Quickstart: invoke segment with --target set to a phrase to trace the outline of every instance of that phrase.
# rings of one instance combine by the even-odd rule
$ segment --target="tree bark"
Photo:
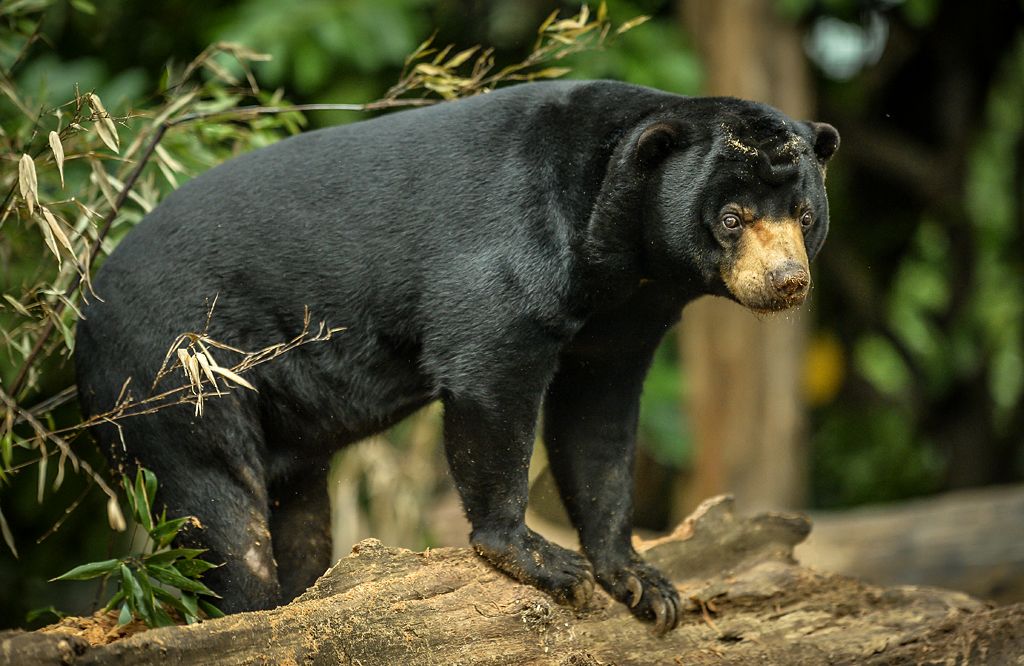
[[[765,514],[749,518],[736,517],[730,498],[718,497],[706,502],[668,537],[638,544],[648,560],[659,565],[676,583],[691,609],[674,632],[659,638],[601,591],[579,612],[556,604],[548,596],[499,574],[467,549],[445,548],[420,553],[388,547],[373,539],[361,542],[298,600],[274,610],[235,615],[197,625],[149,630],[103,645],[91,645],[80,636],[81,620],[68,620],[40,632],[0,632],[0,662],[48,664],[264,664],[564,664],[804,664],[998,663],[1024,652],[1024,605],[992,608],[961,593],[918,587],[878,588],[849,578],[803,569],[792,558],[793,547],[809,533],[809,521],[798,515]]]
[[[804,437],[805,423],[801,386],[806,320],[800,311],[769,319],[759,318],[737,304],[721,299],[704,298],[687,307],[681,330],[681,351],[690,386],[689,409],[696,444],[695,469],[686,505],[693,506],[699,498],[725,492],[734,493],[744,509],[794,508],[804,506],[807,488]],[[680,13],[694,38],[705,65],[705,93],[713,95],[730,95],[770,103],[795,118],[807,118],[812,106],[809,77],[797,27],[775,16],[774,3],[767,0],[721,0],[717,2],[682,0]]]

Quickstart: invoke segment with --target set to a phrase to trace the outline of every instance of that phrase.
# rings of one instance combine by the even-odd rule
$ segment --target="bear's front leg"
[[[514,359],[502,353],[486,354],[487,362],[480,367],[488,371],[473,379],[465,378],[443,392],[445,449],[453,477],[472,527],[470,541],[476,552],[500,570],[519,581],[532,585],[550,594],[559,602],[581,607],[590,599],[595,585],[588,561],[579,554],[551,543],[525,525],[525,515],[528,493],[528,465],[534,442],[535,424],[543,392],[554,366],[557,350],[545,355],[527,346],[520,357]]]
[[[558,370],[549,387],[545,405],[545,443],[548,450],[549,463],[569,515],[580,536],[581,546],[593,565],[596,579],[612,597],[627,605],[637,618],[654,622],[657,634],[669,631],[678,624],[682,607],[676,587],[658,570],[642,560],[632,547],[633,487],[632,475],[640,393],[650,360],[663,333],[677,317],[677,310],[668,310],[663,317],[652,316],[648,321],[642,315],[589,323],[574,342],[574,346],[563,355]]]

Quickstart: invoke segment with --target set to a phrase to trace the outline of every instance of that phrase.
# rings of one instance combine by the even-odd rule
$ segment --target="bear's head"
[[[653,119],[634,130],[634,159],[648,182],[644,235],[645,261],[650,277],[696,281],[704,292],[725,296],[757,312],[775,312],[801,304],[809,292],[811,282],[809,262],[823,246],[829,223],[825,184],[826,164],[840,144],[837,130],[826,123],[796,122],[769,106],[728,98],[693,99],[687,117]]]

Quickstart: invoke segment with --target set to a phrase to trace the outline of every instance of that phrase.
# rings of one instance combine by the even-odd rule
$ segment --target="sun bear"
[[[186,539],[223,565],[205,577],[228,612],[265,608],[291,600],[331,564],[326,470],[334,451],[386,428],[432,401],[442,401],[446,458],[472,528],[470,542],[478,554],[504,573],[575,606],[587,603],[596,583],[662,632],[676,626],[682,605],[672,584],[633,550],[631,480],[640,392],[654,349],[688,302],[704,294],[729,298],[758,313],[798,306],[811,288],[809,262],[821,248],[829,225],[824,170],[840,139],[830,124],[794,121],[769,106],[737,99],[684,97],[614,81],[528,83],[469,98],[294,136],[224,163],[186,183],[146,216],[101,266],[78,329],[76,361],[81,403],[87,415],[109,411],[124,390],[143,398],[177,335],[206,328],[211,338],[250,351],[291,339],[301,330],[305,308],[315,320],[345,329],[326,342],[306,344],[245,374],[258,391],[240,390],[207,401],[202,417],[185,404],[96,429],[115,464],[142,464],[157,473],[168,512],[200,519]],[[526,527],[527,470],[540,413],[542,432],[559,492],[580,538],[581,553],[556,546]]]

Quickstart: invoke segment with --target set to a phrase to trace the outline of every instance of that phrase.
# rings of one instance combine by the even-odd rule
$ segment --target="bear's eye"
[[[800,220],[800,224],[805,228],[809,228],[813,223],[813,216],[811,211],[805,211],[801,216]]]
[[[727,213],[722,216],[721,221],[726,228],[732,230],[738,229],[741,225],[741,221],[738,215],[731,213]]]

